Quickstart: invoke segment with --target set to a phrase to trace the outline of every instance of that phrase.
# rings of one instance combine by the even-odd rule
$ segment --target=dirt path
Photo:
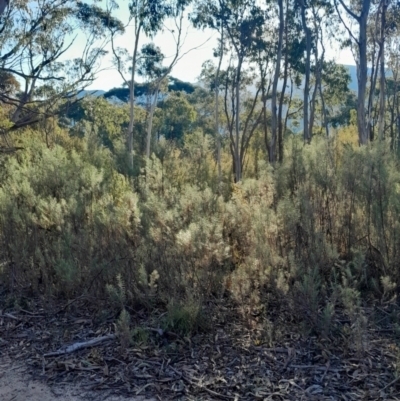
[[[13,364],[8,358],[0,359],[0,401],[90,401],[156,401],[155,399],[147,399],[140,397],[133,397],[127,398],[113,395],[109,392],[85,392],[77,385],[68,384],[64,386],[53,386],[51,387],[40,381],[32,379],[28,367],[18,362]]]

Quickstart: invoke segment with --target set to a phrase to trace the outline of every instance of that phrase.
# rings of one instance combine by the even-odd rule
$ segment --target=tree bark
[[[282,89],[280,95],[278,111],[278,159],[281,164],[283,161],[283,124],[282,120],[283,116],[283,107],[288,77],[288,66],[289,62],[288,57],[288,48],[285,52],[283,82]],[[286,2],[286,9],[285,32],[285,37],[286,49],[288,46],[288,2]]]
[[[309,89],[311,57],[311,33],[306,21],[306,9],[305,0],[300,0],[301,12],[301,18],[303,27],[306,37],[306,51],[305,74],[304,96],[303,113],[303,121],[304,129],[303,127],[304,137],[304,143],[310,143],[311,141],[309,126]]]
[[[358,39],[359,55],[358,90],[357,111],[357,119],[359,138],[359,145],[366,145],[368,141],[368,130],[365,111],[366,88],[367,82],[367,24],[371,0],[363,0],[361,14],[359,18],[359,39]]]
[[[386,17],[386,11],[388,4],[386,0],[382,0],[381,28],[380,43],[380,55],[381,53],[380,62],[380,101],[378,133],[379,140],[384,140],[385,110],[385,39]]]
[[[217,147],[217,157],[218,179],[218,184],[219,192],[221,185],[222,179],[221,156],[221,141],[219,129],[219,77],[223,56],[223,46],[224,34],[223,27],[221,27],[221,37],[220,56],[215,78],[215,131]]]
[[[235,159],[236,169],[235,167],[236,182],[240,182],[242,178],[242,171],[240,149],[240,87],[241,71],[243,59],[239,53],[239,58],[237,67],[236,76],[235,88],[236,102],[235,109],[236,107],[235,120]]]
[[[152,137],[152,127],[154,114],[158,99],[158,97],[160,89],[161,82],[160,80],[157,84],[156,89],[154,92],[154,97],[151,102],[150,107],[147,130],[146,147],[146,158],[150,160],[151,135]]]
[[[134,90],[134,85],[135,85],[134,81],[136,66],[138,47],[139,39],[142,25],[140,23],[136,31],[136,35],[134,47],[132,57],[131,74],[131,78],[129,84],[129,103],[130,109],[128,130],[127,145],[129,161],[130,168],[133,169],[133,144],[134,128],[133,130],[134,124],[134,103],[135,99]]]
[[[284,19],[283,0],[278,0],[279,14],[279,24],[278,41],[277,56],[272,88],[271,115],[271,140],[269,150],[269,160],[271,164],[274,164],[276,160],[276,147],[278,128],[277,98],[277,91],[278,83],[280,72],[281,61],[282,55],[282,48],[284,28]]]
[[[357,115],[357,124],[359,140],[359,145],[366,145],[368,142],[368,131],[365,106],[367,81],[367,67],[367,34],[368,18],[371,4],[371,0],[364,0],[361,2],[362,6],[361,11],[359,15],[355,14],[344,2],[344,0],[338,0],[349,16],[356,20],[359,26],[359,32],[357,40],[342,18],[337,6],[337,1],[335,0],[335,6],[338,13],[339,17],[352,38],[356,42],[358,49],[357,76],[358,84]]]

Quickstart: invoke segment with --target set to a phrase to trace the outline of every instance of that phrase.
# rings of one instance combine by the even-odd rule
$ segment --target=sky
[[[217,34],[210,29],[202,31],[194,28],[185,20],[184,27],[185,39],[181,54],[187,53],[178,62],[172,71],[171,75],[181,80],[194,83],[198,81],[201,71],[202,64],[207,60],[213,59],[213,50],[217,45]],[[111,56],[107,56],[103,61],[101,67],[102,71],[98,74],[97,78],[88,89],[107,90],[122,86],[122,78],[112,65],[112,60]],[[139,48],[145,43],[154,42],[166,56],[164,65],[168,65],[175,51],[175,42],[172,33],[165,29],[164,32],[160,32],[153,40],[142,36]],[[339,64],[355,65],[354,59],[349,49],[340,50],[334,46],[329,46],[326,55],[327,59],[335,59]],[[134,39],[133,27],[128,27],[125,34],[116,41],[117,46],[124,47],[131,53],[133,49]],[[125,23],[127,22],[128,8],[128,1],[120,1],[120,7],[114,15]],[[173,25],[168,24],[170,28]]]

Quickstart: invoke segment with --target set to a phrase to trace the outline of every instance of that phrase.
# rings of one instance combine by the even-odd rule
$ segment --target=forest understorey
[[[243,318],[228,300],[215,300],[207,305],[208,326],[212,329],[185,337],[171,331],[164,331],[159,326],[162,313],[156,309],[149,314],[146,309],[131,310],[132,325],[141,328],[142,338],[129,345],[123,345],[120,336],[109,336],[116,333],[115,318],[112,310],[99,316],[99,310],[104,310],[105,305],[88,297],[44,305],[39,299],[29,301],[29,309],[6,307],[0,311],[0,379],[14,370],[23,377],[49,387],[55,396],[64,395],[73,388],[77,400],[117,400],[126,398],[132,400],[332,400],[400,400],[398,334],[390,322],[390,315],[398,312],[393,305],[362,309],[369,322],[356,340],[348,322],[338,311],[335,324],[337,331],[333,337],[315,336],[307,331],[307,327],[287,318],[284,311],[271,308],[264,314]],[[92,347],[85,347],[65,355],[50,356],[55,352],[77,343],[81,343],[108,335],[110,339]],[[2,294],[1,305],[7,305],[9,297]]]

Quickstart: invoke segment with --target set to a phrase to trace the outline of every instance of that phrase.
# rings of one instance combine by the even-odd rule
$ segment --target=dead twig
[[[33,318],[43,318],[46,317],[40,314],[34,313],[24,309],[20,309],[20,311],[26,314],[27,314]]]
[[[54,313],[53,314],[54,316],[62,312],[66,309],[71,305],[80,299],[87,297],[85,296],[87,295],[82,295],[78,297],[69,302],[63,307]]]
[[[18,318],[15,316],[9,313],[3,313],[5,314],[0,314],[0,317],[5,317],[9,318],[13,320],[19,321],[23,321],[23,319]]]
[[[57,351],[48,353],[43,355],[43,357],[50,357],[63,355],[71,353],[77,351],[81,349],[92,347],[109,340],[113,340],[117,337],[116,336],[115,334],[112,334],[108,335],[92,339],[85,342],[79,342],[63,348]]]
[[[177,334],[173,332],[169,331],[165,331],[159,328],[145,327],[144,327],[146,330],[157,333],[160,337],[168,336],[179,339],[181,339],[181,337]]]
[[[386,390],[389,386],[390,387],[395,384],[399,381],[400,381],[400,376],[399,376],[384,387],[380,390],[382,391]]]

